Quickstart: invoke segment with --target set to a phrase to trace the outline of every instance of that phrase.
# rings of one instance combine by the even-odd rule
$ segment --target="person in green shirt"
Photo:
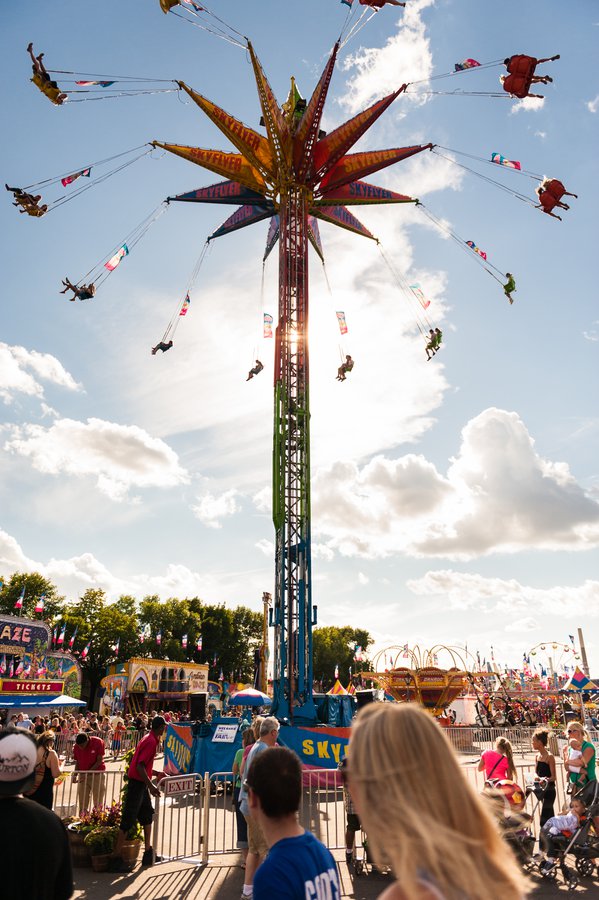
[[[514,277],[509,271],[506,275],[507,281],[505,285],[503,286],[505,294],[511,304],[513,304],[513,299],[511,294],[516,291],[516,286]]]

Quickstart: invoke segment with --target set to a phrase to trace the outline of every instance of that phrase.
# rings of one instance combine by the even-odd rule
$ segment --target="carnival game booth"
[[[142,658],[133,658],[125,663],[116,663],[109,666],[106,675],[100,682],[105,691],[100,701],[100,715],[113,715],[129,712],[135,715],[141,712],[159,711],[160,710],[188,714],[191,694],[208,691],[208,665],[190,662],[176,662],[165,660]]]
[[[80,700],[81,684],[81,670],[77,659],[68,653],[52,649],[50,628],[45,622],[3,614],[0,618],[0,709],[6,709],[10,716],[10,711],[22,711],[34,716],[48,711],[49,707],[58,709],[86,705]]]

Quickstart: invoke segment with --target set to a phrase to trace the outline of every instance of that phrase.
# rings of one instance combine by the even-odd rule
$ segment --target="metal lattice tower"
[[[336,44],[308,104],[301,98],[293,80],[287,101],[280,107],[250,43],[249,49],[267,136],[256,132],[184,84],[180,85],[240,152],[231,153],[154,141],[156,145],[225,177],[226,181],[170,198],[175,201],[234,204],[239,207],[208,240],[271,217],[267,254],[279,239],[279,295],[274,378],[273,485],[273,520],[276,533],[275,592],[271,621],[275,633],[272,714],[299,724],[315,723],[316,711],[312,695],[312,628],[315,623],[311,584],[311,556],[308,243],[323,260],[317,219],[325,221],[368,238],[377,240],[346,207],[354,205],[415,202],[413,198],[360,181],[362,177],[433,146],[429,144],[350,154],[346,153],[405,88],[405,84],[327,135],[319,128],[338,49]]]

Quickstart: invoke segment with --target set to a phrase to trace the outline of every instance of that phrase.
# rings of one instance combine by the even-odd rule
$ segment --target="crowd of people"
[[[348,867],[355,863],[356,833],[367,836],[368,859],[392,878],[378,900],[487,900],[490,888],[505,900],[519,900],[527,895],[528,882],[498,823],[492,800],[494,788],[517,777],[512,746],[507,737],[498,738],[493,749],[482,752],[478,767],[485,777],[485,791],[476,791],[440,725],[416,704],[372,703],[358,713],[338,774],[343,786],[346,818],[345,849]],[[279,745],[280,723],[273,716],[245,715],[241,722],[242,744],[233,763],[235,809],[238,844],[244,859],[243,900],[263,900],[275,896],[281,900],[302,900],[306,897],[342,897],[338,867],[329,849],[300,824],[299,811],[302,794],[302,765],[294,751]],[[7,828],[5,811],[40,823],[46,820],[34,807],[44,807],[51,816],[52,785],[62,769],[54,743],[62,728],[77,727],[73,750],[80,808],[102,802],[106,744],[102,734],[105,719],[90,713],[63,720],[57,717],[28,721],[24,713],[0,733],[0,797],[10,797],[12,806],[0,802],[0,842]],[[557,864],[563,835],[571,834],[586,817],[585,800],[579,789],[595,782],[595,749],[581,722],[570,721],[561,760],[551,752],[550,730],[542,726],[532,734],[536,779],[543,784],[540,826],[539,870],[546,875]],[[143,864],[151,865],[158,859],[151,844],[154,796],[163,773],[154,770],[155,757],[167,725],[166,716],[156,713],[122,721],[143,734],[127,770],[128,786],[118,837],[111,859],[111,871],[127,870],[120,854],[127,830],[137,821],[143,828],[145,843]],[[557,766],[563,765],[572,797],[569,809],[555,814]],[[54,866],[59,884],[68,885],[67,864]],[[19,743],[14,754],[2,751]],[[114,736],[115,721],[107,720]]]

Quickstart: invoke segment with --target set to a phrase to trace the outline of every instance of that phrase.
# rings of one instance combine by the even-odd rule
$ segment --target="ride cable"
[[[37,189],[51,186],[60,182],[66,187],[70,182],[64,185],[64,180],[72,177],[73,181],[83,173],[135,152],[141,149],[143,151],[132,158],[87,183],[83,183],[77,188],[71,192],[63,195],[48,204],[48,213],[77,197],[88,190],[102,183],[114,175],[122,171],[145,156],[149,155],[154,149],[151,144],[145,144],[112,156],[86,166],[82,166],[75,173],[72,168],[68,173],[39,181],[26,186],[23,190]]]
[[[449,228],[446,223],[437,218],[420,200],[416,205],[438,229],[444,232],[454,240],[461,249],[469,255],[468,256],[484,268],[490,276],[503,285],[502,279],[506,278],[507,274],[502,271],[477,253],[458,235]]]
[[[325,264],[324,255],[322,258],[322,267],[324,276],[328,291],[331,309],[335,315],[336,320],[338,323],[337,311],[335,307],[334,297],[328,275],[328,272]],[[347,354],[346,354],[343,342],[343,338],[340,336],[338,343],[340,362],[343,363]]]
[[[427,315],[416,293],[403,276],[391,261],[383,249],[382,245],[379,242],[378,247],[382,257],[398,287],[407,300],[413,317],[422,336],[428,340],[428,336],[431,329],[434,329],[434,324]]]
[[[103,283],[116,267],[106,268],[107,263],[124,249],[126,255],[137,245],[147,232],[151,225],[159,219],[169,207],[168,201],[163,201],[138,225],[126,236],[124,240],[115,247],[86,273],[78,280],[77,285],[90,280],[98,287]]]
[[[530,205],[536,208],[537,202],[526,195],[509,187],[501,182],[495,180],[461,163],[442,153],[438,152],[435,145],[431,151],[439,157],[464,170],[473,174],[482,180],[497,187],[501,190]],[[526,177],[535,178],[538,176],[528,175]],[[510,171],[518,171],[513,169]]]
[[[189,5],[183,6],[179,3],[174,5],[179,5],[182,12],[178,12],[171,6],[169,13],[181,19],[189,24],[243,49],[247,48],[247,38],[226,22],[215,14],[203,4],[201,8],[191,7]],[[219,23],[219,25],[214,24],[210,27],[204,20],[202,14],[204,14]],[[182,13],[185,12],[199,21],[194,21]]]
[[[184,290],[184,299],[178,302],[176,307],[166,328],[161,342],[166,343],[173,338],[177,329],[180,320],[185,314],[184,310],[189,304],[192,291],[199,276],[200,271],[208,252],[211,248],[211,243],[207,240],[203,246],[202,250],[197,260]]]

